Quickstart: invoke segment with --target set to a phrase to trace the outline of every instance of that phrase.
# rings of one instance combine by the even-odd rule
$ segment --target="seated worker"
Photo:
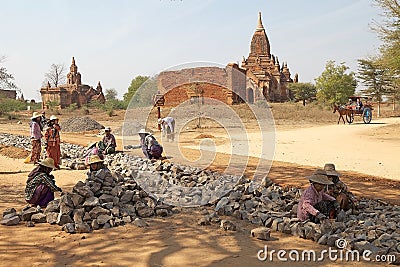
[[[158,123],[160,124],[162,128],[163,136],[166,136],[168,141],[170,141],[168,140],[174,141],[175,123],[175,122],[174,118],[170,117],[164,117],[166,118],[162,118],[158,119]]]
[[[104,164],[104,160],[97,155],[91,155],[89,158],[89,163],[88,161],[89,169],[89,173],[95,172],[101,169],[103,169],[109,171],[108,169]]]
[[[103,138],[103,140],[98,142],[98,148],[102,154],[110,154],[115,152],[116,145],[116,141],[114,136],[115,135],[111,134],[111,129],[110,127],[106,127],[105,130],[105,135]]]
[[[58,187],[55,183],[54,176],[50,174],[53,169],[55,169],[54,162],[53,158],[47,158],[38,162],[38,166],[33,169],[28,176],[27,182],[25,190],[25,198],[26,202],[36,207],[38,205],[44,209],[50,201],[54,200],[54,192],[58,191],[62,193],[62,189]]]
[[[140,141],[141,147],[144,154],[148,159],[159,159],[162,157],[163,147],[159,144],[154,136],[148,132],[146,132],[144,128],[139,131]]]
[[[327,188],[326,193],[334,197],[339,204],[340,205],[340,209],[342,209],[346,211],[350,209],[350,208],[354,209],[356,205],[356,199],[354,195],[349,191],[347,187],[339,178],[341,174],[335,170],[335,165],[331,163],[326,163],[324,167],[324,169],[326,172],[329,180],[333,182],[333,184],[332,185],[328,185]]]
[[[309,187],[304,190],[298,204],[297,217],[302,221],[309,219],[314,223],[318,223],[323,221],[327,219],[331,219],[336,217],[336,211],[339,207],[339,204],[335,200],[335,198],[325,193],[324,189],[326,185],[333,184],[333,182],[329,180],[325,171],[317,168],[313,175],[307,177],[311,184]]]

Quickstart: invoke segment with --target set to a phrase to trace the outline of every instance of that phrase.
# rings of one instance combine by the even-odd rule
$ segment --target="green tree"
[[[14,84],[13,79],[14,81],[14,77],[12,74],[8,73],[7,69],[5,67],[1,66],[1,63],[5,61],[5,57],[3,56],[1,57],[0,58],[0,89],[15,89],[18,87]]]
[[[105,97],[107,101],[110,100],[112,100],[116,99],[116,98],[118,94],[116,90],[112,88],[108,89],[106,89],[105,92]]]
[[[315,79],[316,83],[317,95],[317,100],[321,102],[331,104],[336,103],[343,104],[347,101],[349,96],[353,95],[357,86],[357,81],[353,72],[345,73],[349,68],[343,63],[335,65],[335,61],[328,61],[326,65],[325,69],[320,76]]]
[[[148,80],[150,78],[147,76],[139,76],[141,75],[137,76],[132,80],[130,85],[128,88],[128,92],[124,94],[123,98],[124,102],[129,103],[136,92],[144,82]]]
[[[316,97],[317,90],[316,89],[315,85],[314,85],[310,83],[290,83],[289,85],[289,89],[290,89],[294,96],[294,100],[297,101],[302,101],[304,107],[306,104],[306,100],[311,100],[311,99]]]
[[[383,96],[391,92],[390,84],[392,83],[389,69],[382,65],[377,58],[371,58],[367,59],[359,59],[358,62],[359,68],[357,78],[359,78],[366,87],[362,92],[368,95],[374,97],[372,98],[378,102],[377,116],[380,117],[380,105]]]

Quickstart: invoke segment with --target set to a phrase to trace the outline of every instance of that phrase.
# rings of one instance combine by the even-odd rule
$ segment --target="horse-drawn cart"
[[[354,116],[361,116],[366,124],[370,123],[372,119],[372,112],[373,108],[371,103],[370,103],[368,98],[364,98],[365,102],[365,104],[362,103],[363,98],[359,96],[353,96],[349,97],[349,102],[346,106],[346,109],[350,110],[351,112],[346,113],[346,120],[349,124],[353,122],[354,120]]]
[[[366,124],[370,123],[372,119],[372,112],[373,108],[371,102],[370,104],[369,98],[365,98],[358,96],[351,96],[350,98],[349,96],[349,101],[346,105],[342,106],[338,106],[334,103],[334,114],[337,110],[340,116],[338,121],[338,125],[339,123],[341,118],[345,124],[344,117],[346,117],[346,121],[350,124],[354,121],[354,117],[357,116],[361,116]],[[365,104],[362,103],[362,100],[365,100]]]

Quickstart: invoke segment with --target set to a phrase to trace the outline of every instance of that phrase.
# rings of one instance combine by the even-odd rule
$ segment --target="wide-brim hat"
[[[103,160],[97,155],[92,155],[89,157],[89,161],[88,165],[90,165],[96,163],[101,163],[105,161]]]
[[[161,124],[163,121],[163,119],[161,118],[158,119],[158,124]]]
[[[109,127],[105,127],[105,129],[103,130],[107,131],[111,131],[111,128]]]
[[[34,118],[42,117],[40,116],[42,115],[37,112],[33,112],[31,119],[36,119]]]
[[[138,132],[139,136],[141,134],[151,134],[151,133],[146,131],[145,129],[142,129]]]
[[[319,183],[319,184],[330,185],[334,183],[328,179],[327,174],[324,170],[320,169],[318,169],[310,176],[306,176],[306,178],[312,182]]]
[[[51,115],[49,119],[50,120],[58,120],[58,117],[54,115]]]
[[[38,164],[46,167],[54,169],[56,168],[54,164],[54,160],[51,158],[46,158],[46,159],[39,161]]]
[[[91,148],[97,145],[97,142],[91,142],[88,144],[88,148]]]
[[[335,166],[335,165],[331,163],[327,163],[326,165],[325,163],[324,170],[326,171],[327,175],[336,176],[341,176],[341,174],[340,173],[336,171]]]

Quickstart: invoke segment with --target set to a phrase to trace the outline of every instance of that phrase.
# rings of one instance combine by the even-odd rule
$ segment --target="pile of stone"
[[[94,230],[114,227],[120,225],[127,224],[132,222],[138,226],[143,226],[147,224],[139,218],[146,218],[154,215],[161,216],[168,216],[172,211],[172,207],[161,203],[149,195],[130,177],[125,177],[109,171],[105,169],[100,170],[89,174],[85,182],[78,182],[73,188],[72,192],[63,193],[60,199],[56,199],[50,202],[45,210],[33,207],[28,207],[24,209],[18,214],[14,208],[6,209],[3,213],[3,219],[0,224],[7,225],[13,225],[17,224],[21,221],[33,222],[28,225],[34,225],[34,223],[46,223],[61,225],[63,230],[69,233],[86,233]]]
[[[96,130],[104,129],[105,127],[96,121],[92,119],[88,116],[84,116],[82,117],[72,117],[63,122],[62,121],[60,125],[63,132],[80,132]]]
[[[183,166],[169,162],[153,161],[121,153],[106,156],[105,162],[112,171],[112,175],[102,172],[89,176],[85,183],[79,182],[74,188],[72,193],[64,193],[61,199],[53,201],[45,211],[37,212],[33,219],[25,213],[33,213],[32,209],[28,212],[24,211],[20,214],[7,210],[4,215],[2,224],[13,224],[20,220],[42,221],[45,215],[48,222],[64,225],[68,232],[80,231],[111,227],[130,222],[139,217],[158,215],[165,216],[171,213],[171,206],[189,206],[211,205],[215,212],[207,215],[198,223],[202,225],[220,221],[218,215],[227,215],[239,219],[248,221],[258,226],[266,227],[273,232],[278,231],[332,246],[337,246],[336,242],[345,240],[346,249],[367,250],[377,254],[394,254],[400,260],[400,206],[391,205],[379,200],[359,199],[357,210],[341,211],[333,223],[317,224],[308,221],[302,222],[297,219],[297,207],[301,192],[298,188],[278,186],[266,178],[260,184],[254,183],[245,177],[240,177],[218,173],[189,166]],[[78,146],[66,145],[65,149],[72,162],[80,162],[84,149]],[[23,141],[20,137],[16,137],[17,142],[10,140],[10,136],[2,135],[0,139],[0,143],[6,142],[5,145],[16,144]],[[265,237],[270,234],[262,227],[261,230],[255,231],[251,235]],[[224,221],[222,228],[227,229],[236,228]]]

